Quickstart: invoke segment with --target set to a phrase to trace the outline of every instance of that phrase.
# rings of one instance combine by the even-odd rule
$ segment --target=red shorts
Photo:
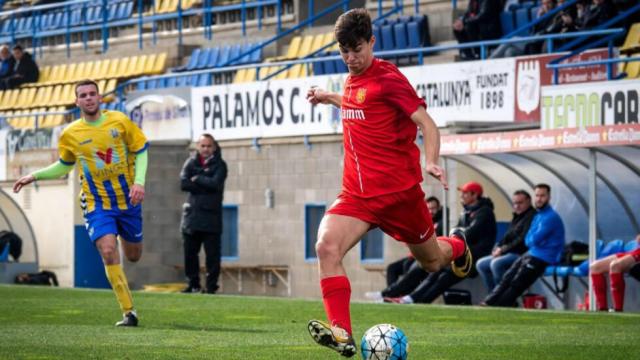
[[[423,243],[433,235],[434,231],[431,215],[424,200],[424,194],[419,184],[411,188],[399,192],[368,198],[357,197],[342,191],[327,213],[353,217],[369,223],[374,227],[380,227],[382,231],[399,241],[411,244]]]
[[[637,249],[627,252],[620,253],[616,254],[616,257],[619,258],[629,255],[633,257],[635,261],[636,262],[640,262],[640,248],[637,248]]]

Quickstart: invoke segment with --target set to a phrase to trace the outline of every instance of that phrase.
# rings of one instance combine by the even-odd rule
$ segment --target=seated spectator
[[[593,0],[592,5],[584,7],[583,13],[576,25],[582,30],[586,30],[594,28],[604,23],[617,15],[617,10],[611,0]]]
[[[37,82],[39,77],[39,70],[37,65],[28,52],[24,52],[20,45],[15,45],[13,48],[13,57],[10,63],[10,70],[9,75],[0,81],[0,90],[12,89],[16,88],[25,83]]]
[[[478,259],[490,253],[495,241],[497,230],[493,204],[490,198],[482,196],[484,190],[478,182],[468,182],[459,188],[464,209],[456,226],[464,231],[468,245],[474,259]],[[426,277],[415,289],[408,294],[399,294],[404,288],[403,280],[384,291],[385,301],[403,304],[414,303],[431,303],[447,289],[463,280],[454,274],[451,269],[448,267],[437,272],[428,274],[423,272]],[[475,266],[473,266],[470,277],[476,276]],[[413,268],[410,272],[413,277]],[[389,294],[397,295],[395,297]]]
[[[613,310],[617,312],[622,312],[624,305],[625,286],[624,273],[629,272],[636,264],[640,263],[640,247],[637,247],[635,250],[611,255],[599,260],[597,260],[590,265],[590,275],[593,286],[598,311],[608,311],[605,274],[609,272],[610,286],[614,309]],[[635,240],[640,245],[640,235],[638,235]]]
[[[386,272],[387,282],[387,288],[381,292],[377,291],[369,292],[365,293],[365,297],[377,301],[382,301],[383,297],[383,292],[387,296],[396,293],[403,295],[409,293],[429,274],[416,265],[414,257],[410,255],[388,265]],[[426,199],[426,202],[431,215],[436,235],[441,237],[443,233],[443,223],[442,206],[437,198],[432,196]],[[395,289],[390,292],[386,289]]]
[[[501,28],[499,20],[501,9],[501,0],[469,0],[467,11],[461,18],[455,20],[453,24],[453,31],[456,38],[460,44],[470,42],[485,40],[498,39],[501,35]],[[476,48],[467,48],[465,49],[460,49],[460,58],[463,60],[479,59],[479,50]]]
[[[536,212],[531,205],[531,197],[525,190],[518,190],[512,196],[513,217],[507,231],[493,249],[491,255],[486,256],[478,260],[476,266],[478,272],[484,281],[489,293],[500,282],[504,274],[517,259],[527,251],[524,240]]]
[[[11,54],[7,45],[3,45],[0,49],[0,79],[1,79],[9,75],[11,66]]]
[[[551,188],[546,184],[538,184],[535,188],[535,206],[537,211],[525,238],[525,244],[529,249],[528,253],[522,256],[510,267],[499,284],[487,297],[481,305],[512,307],[516,304],[516,299],[542,275],[548,265],[557,264],[561,257],[565,241],[564,225],[560,217],[549,204]]]
[[[532,34],[540,36],[548,34],[549,27],[551,27],[556,19],[555,15],[554,17],[549,17],[533,26],[531,30]],[[553,10],[556,6],[556,2],[553,0],[543,0],[541,6],[539,7],[535,17],[536,20],[543,17]],[[544,41],[536,41],[527,44],[526,47],[525,53],[530,54],[539,54],[542,49]]]

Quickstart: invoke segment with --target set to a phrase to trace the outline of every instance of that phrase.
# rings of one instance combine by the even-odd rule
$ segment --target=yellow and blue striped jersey
[[[146,150],[148,145],[147,140],[140,128],[123,113],[116,111],[103,111],[100,119],[93,123],[88,122],[83,119],[79,119],[70,124],[62,133],[58,144],[60,160],[63,164],[71,165],[79,162],[82,184],[82,193],[81,198],[86,199],[86,211],[118,209],[125,210],[130,208],[129,190],[134,181],[134,168],[135,154]]]

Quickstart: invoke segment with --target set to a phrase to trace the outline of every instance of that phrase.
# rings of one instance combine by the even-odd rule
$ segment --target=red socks
[[[464,241],[461,239],[454,237],[437,237],[437,240],[447,242],[452,248],[452,260],[456,259],[464,254],[465,246]]]
[[[623,311],[624,300],[625,290],[625,282],[623,277],[623,273],[616,273],[610,272],[609,277],[610,275],[610,284],[614,309],[616,311]]]
[[[328,319],[331,325],[336,325],[344,329],[351,335],[352,332],[350,317],[350,297],[351,293],[350,282],[346,276],[341,275],[321,279],[320,283],[325,310]]]
[[[606,285],[604,274],[599,274],[591,273],[591,280],[593,285],[593,289],[595,294],[596,306],[599,311],[604,311],[608,310],[607,300]]]

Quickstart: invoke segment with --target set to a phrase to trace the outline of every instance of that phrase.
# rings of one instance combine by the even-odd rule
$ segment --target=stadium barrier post
[[[143,11],[142,13],[143,6],[143,2],[142,0],[138,0],[137,2],[138,10],[138,45],[140,50],[142,50],[144,45],[143,44]]]

